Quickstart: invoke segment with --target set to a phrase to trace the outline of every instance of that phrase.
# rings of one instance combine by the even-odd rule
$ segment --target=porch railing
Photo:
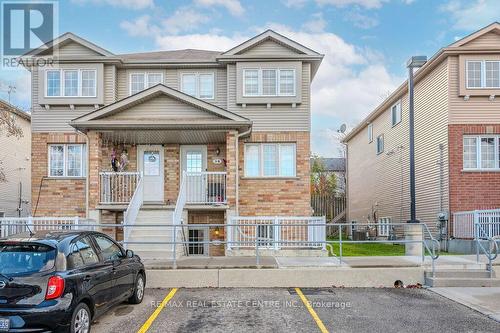
[[[224,204],[227,202],[226,195],[226,172],[185,172],[186,179],[185,183],[186,191],[186,202],[190,204]]]
[[[123,225],[128,226],[134,225],[141,207],[143,203],[143,190],[144,184],[142,174],[139,174],[136,188],[126,209],[123,216]],[[126,247],[132,228],[124,228],[124,243]]]
[[[473,211],[457,212],[453,214],[453,237],[460,239],[474,239],[476,235],[474,227],[477,224],[482,226],[483,234],[484,238],[499,236],[500,234],[500,209],[493,209],[491,210],[477,210]]]
[[[265,248],[277,250],[283,248],[316,248],[325,249],[326,235],[326,219],[324,216],[320,217],[268,217],[264,216],[252,217],[243,217],[239,216],[230,218],[227,232],[228,242],[228,248],[251,247],[257,242],[260,248]]]
[[[140,176],[140,172],[99,172],[100,182],[100,204],[127,204],[131,201],[139,182]]]
[[[83,230],[94,229],[87,226],[89,225],[96,222],[95,221],[77,217],[26,217],[16,218],[7,217],[3,218],[0,218],[0,238],[8,237],[14,235],[27,232],[34,232],[44,230]]]

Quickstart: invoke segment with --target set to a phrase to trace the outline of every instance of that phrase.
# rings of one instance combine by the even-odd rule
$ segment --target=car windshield
[[[53,247],[41,244],[22,244],[0,243],[0,273],[8,276],[12,275],[42,272],[53,268],[55,263],[56,251]]]

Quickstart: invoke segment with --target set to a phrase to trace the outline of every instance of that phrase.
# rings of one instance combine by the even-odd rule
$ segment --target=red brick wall
[[[451,212],[464,211],[480,209],[500,208],[500,172],[480,172],[462,171],[463,165],[463,135],[476,134],[500,134],[500,124],[496,125],[449,125],[449,160],[450,208]]]
[[[85,136],[74,133],[32,133],[31,163],[32,201],[32,208],[33,216],[76,216],[85,217],[86,213],[86,182],[85,178],[60,178],[48,177],[48,144],[63,143],[86,143]]]

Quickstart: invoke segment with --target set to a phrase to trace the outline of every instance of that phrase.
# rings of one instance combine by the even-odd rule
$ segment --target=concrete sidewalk
[[[430,290],[442,296],[466,306],[484,314],[500,323],[500,288],[494,287],[480,288],[447,287],[449,288],[430,288]]]

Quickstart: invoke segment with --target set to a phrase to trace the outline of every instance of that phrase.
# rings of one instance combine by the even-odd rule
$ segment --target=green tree
[[[337,188],[337,176],[332,172],[327,171],[325,166],[321,158],[317,155],[313,155],[312,159],[311,172],[311,192],[315,194],[330,195],[336,194]]]

